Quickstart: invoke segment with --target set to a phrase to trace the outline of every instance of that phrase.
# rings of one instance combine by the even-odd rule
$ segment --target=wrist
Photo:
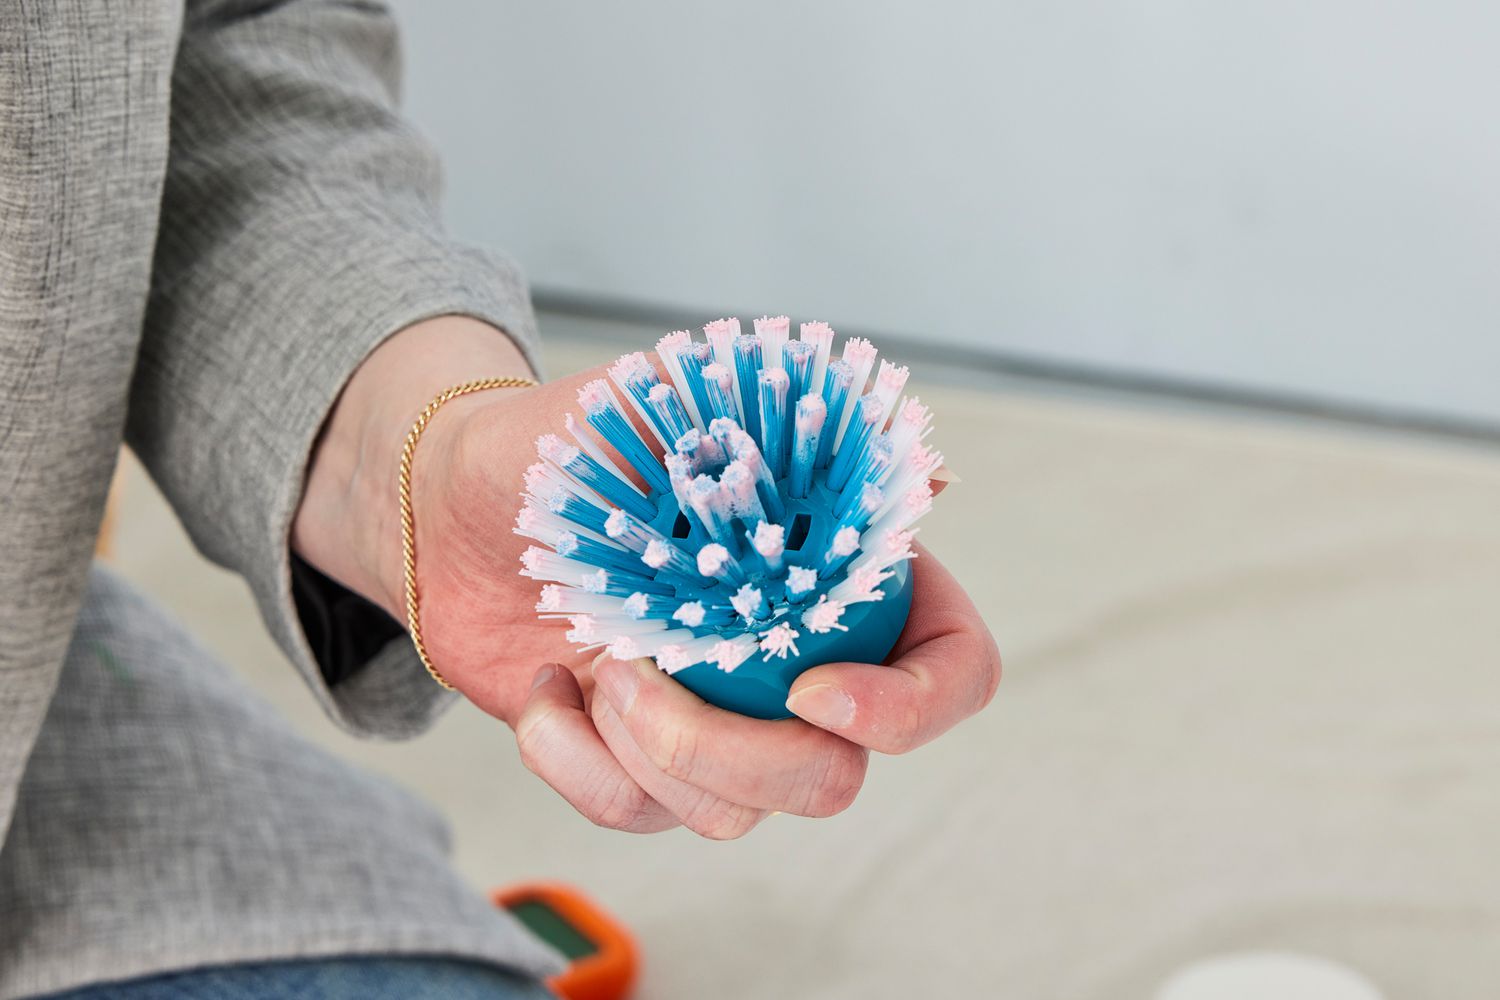
[[[417,417],[434,398],[451,386],[479,378],[535,375],[516,343],[495,327],[466,316],[443,316],[417,323],[391,336],[371,353],[349,379],[327,421],[314,454],[292,532],[293,549],[328,576],[375,603],[401,622],[405,616],[397,477],[403,443]],[[471,399],[459,399],[443,407],[432,419],[419,452],[440,451],[439,437],[460,424]]]

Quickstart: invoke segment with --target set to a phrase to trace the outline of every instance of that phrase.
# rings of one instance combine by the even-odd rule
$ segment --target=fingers
[[[929,479],[929,485],[934,497],[938,496],[951,484],[963,481],[944,463],[932,473]]]
[[[850,806],[863,783],[868,757],[862,747],[796,720],[766,721],[753,719],[708,705],[646,660],[623,662],[605,657],[595,661],[594,675],[599,693],[612,710],[643,762],[673,782],[708,792],[716,798],[761,810],[774,810],[809,816],[830,816]],[[655,796],[658,787],[626,758],[626,769]],[[618,751],[602,724],[601,735]],[[688,824],[690,818],[673,809]]]
[[[1001,675],[1000,656],[993,637],[955,579],[924,550],[919,550],[911,613],[890,667],[851,663],[828,664],[805,672],[794,684],[787,705],[799,717],[862,746],[885,753],[905,753],[928,742],[986,706],[993,697]]]
[[[634,777],[649,794],[675,815],[682,824],[705,838],[717,840],[733,840],[745,835],[768,815],[768,811],[738,804],[664,774],[634,742],[620,717],[607,699],[601,698],[592,702],[592,712],[599,733],[626,771]]]
[[[583,692],[573,673],[557,664],[546,664],[536,673],[530,693],[514,728],[521,757],[526,766],[557,791],[584,816],[599,826],[639,833],[659,832],[679,825],[677,819],[630,777],[600,736],[585,710]]]

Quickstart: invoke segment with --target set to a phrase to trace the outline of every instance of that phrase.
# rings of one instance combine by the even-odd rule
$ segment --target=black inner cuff
[[[291,563],[293,596],[302,627],[326,683],[331,687],[352,676],[384,646],[405,633],[402,625],[376,605],[334,581],[293,553]]]

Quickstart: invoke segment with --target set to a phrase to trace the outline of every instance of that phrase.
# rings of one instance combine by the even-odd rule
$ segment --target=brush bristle
[[[627,354],[577,391],[583,419],[567,418],[568,435],[544,434],[536,441],[539,461],[528,468],[516,533],[537,542],[522,554],[523,574],[545,582],[536,610],[544,617],[567,619],[569,641],[620,656],[652,656],[669,674],[705,662],[727,672],[800,655],[797,640],[846,630],[849,607],[882,599],[896,563],[912,558],[913,524],[933,506],[929,478],[943,457],[923,442],[930,432],[931,412],[914,397],[902,398],[909,370],[880,359],[870,341],[850,337],[834,358],[834,331],[824,322],[803,323],[794,341],[788,317],[760,317],[746,335],[737,319],[719,319],[704,326],[705,344],[686,331],[672,331],[656,343],[660,371],[640,352]]]

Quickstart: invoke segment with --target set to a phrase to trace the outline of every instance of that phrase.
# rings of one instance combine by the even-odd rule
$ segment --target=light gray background
[[[1479,4],[1106,2],[721,4],[661,2],[586,5],[397,0],[408,43],[408,106],[448,159],[451,220],[460,235],[511,251],[543,290],[720,314],[774,312],[975,349],[1422,414],[1500,422],[1500,288],[1500,121],[1490,107],[1500,86],[1500,8]]]

